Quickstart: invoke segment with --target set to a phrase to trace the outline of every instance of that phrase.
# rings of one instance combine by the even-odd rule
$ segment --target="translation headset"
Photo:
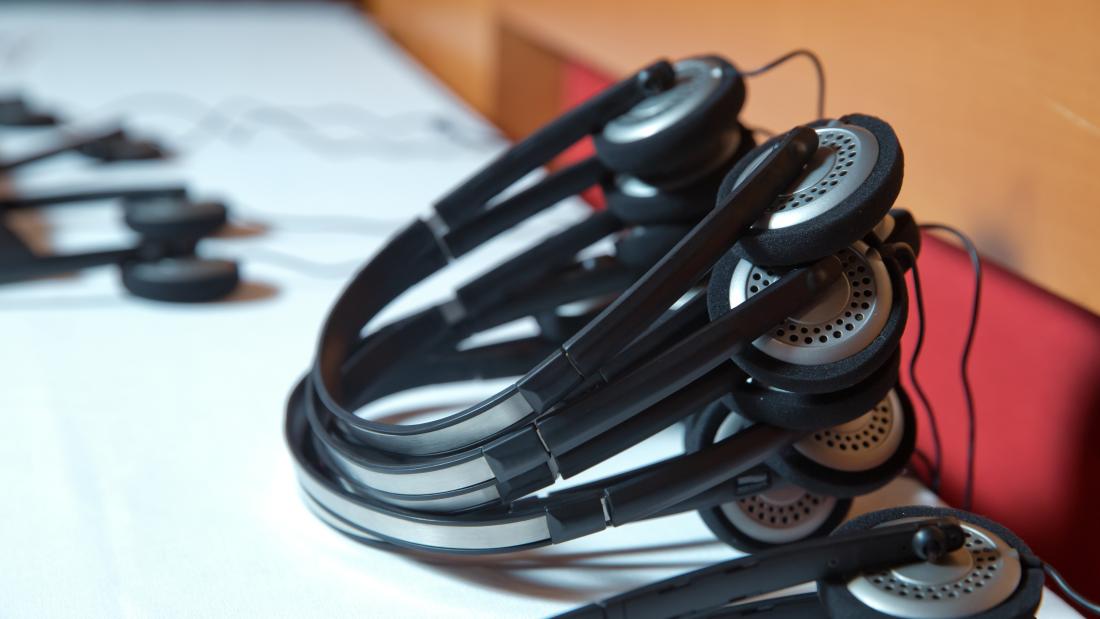
[[[712,56],[676,63],[658,62],[597,95],[522,141],[435,204],[433,216],[405,227],[354,277],[335,303],[322,328],[315,362],[288,399],[285,432],[308,504],[325,522],[353,538],[445,552],[502,552],[563,541],[629,522],[697,509],[721,538],[741,546],[778,544],[829,531],[846,511],[846,499],[889,482],[912,453],[916,427],[907,399],[896,385],[899,341],[908,311],[902,274],[919,249],[916,227],[908,213],[890,210],[902,182],[902,153],[895,134],[882,120],[857,114],[794,129],[730,161],[747,136],[735,119],[744,94],[736,69]],[[408,289],[483,242],[556,201],[600,181],[609,192],[608,207],[460,287],[453,298],[360,335],[377,314]],[[522,376],[503,391],[471,407],[435,421],[403,426],[366,418],[355,411],[388,395],[427,384]],[[684,418],[689,422],[688,452],[620,475],[540,496],[532,494],[584,471]],[[617,254],[577,259],[577,253],[628,225],[681,224],[698,220],[647,261],[623,261]],[[617,296],[607,305],[594,304],[578,320],[532,337],[479,346],[467,345],[466,338],[501,324],[609,295]],[[517,179],[588,133],[595,135],[596,155],[508,198],[489,202]],[[691,216],[666,194],[691,181],[705,179],[717,185],[717,199]],[[757,499],[792,505],[786,522],[750,522],[723,508]],[[812,521],[814,525],[777,533],[793,521]],[[723,159],[721,170],[703,163]],[[723,101],[724,113],[708,109]]]
[[[201,302],[223,298],[236,289],[240,279],[237,263],[227,260],[204,258],[197,251],[201,240],[215,233],[227,223],[227,207],[218,201],[192,201],[183,187],[169,186],[40,195],[0,200],[0,214],[10,211],[39,208],[62,204],[109,199],[120,199],[124,224],[139,236],[137,241],[127,246],[72,254],[36,255],[23,245],[23,251],[0,260],[0,284],[62,274],[91,267],[115,265],[120,269],[123,287],[136,296],[153,300],[173,302]]]
[[[674,617],[734,617],[870,619],[887,618],[925,619],[930,618],[1020,619],[1033,617],[1041,600],[1046,566],[1007,528],[980,516],[959,510],[915,505],[867,513],[841,526],[828,538],[809,540],[721,563],[643,587],[559,616],[580,619],[654,619]],[[797,585],[816,581],[817,592],[745,600]]]
[[[26,100],[18,96],[0,98],[0,126],[15,127],[43,127],[55,125],[58,121],[56,116],[48,112],[36,109],[28,104]]]
[[[10,159],[0,159],[0,173],[10,172],[22,167],[63,154],[73,152],[104,163],[153,159],[162,159],[167,155],[161,146],[152,141],[132,137],[122,129],[113,128],[94,132],[76,133],[61,137],[56,144]]]

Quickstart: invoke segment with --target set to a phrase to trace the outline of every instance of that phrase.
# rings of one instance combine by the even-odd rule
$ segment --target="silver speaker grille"
[[[965,546],[934,563],[925,562],[863,575],[849,582],[848,588],[856,598],[877,610],[890,615],[915,619],[968,616],[989,610],[1004,601],[1016,590],[1022,576],[1019,554],[995,534],[976,525],[963,522],[966,537]]]
[[[833,121],[826,126],[816,128],[819,140],[818,150],[789,191],[779,196],[754,227],[758,229],[776,229],[803,223],[835,207],[856,190],[868,177],[878,159],[879,149],[874,135],[861,127]],[[769,153],[765,152],[749,165],[738,179],[737,184],[741,184]]]
[[[688,58],[675,63],[676,83],[674,87],[662,93],[646,98],[624,114],[607,123],[602,134],[607,141],[618,143],[627,143],[644,139],[668,128],[683,119],[718,89],[722,76],[722,68],[715,60],[708,58]]]
[[[723,512],[736,527],[754,539],[773,544],[791,543],[805,538],[822,526],[836,505],[836,498],[813,494],[794,486],[785,486],[722,505]]]
[[[881,330],[891,307],[892,291],[888,273],[879,255],[860,242],[837,253],[845,272],[814,305],[799,316],[789,317],[768,334],[755,341],[754,346],[773,357],[801,365],[818,365],[848,357],[868,346]],[[765,267],[758,267],[743,260],[734,268],[730,289],[730,303],[733,308],[768,287],[784,273]]]
[[[871,411],[847,423],[818,431],[794,444],[795,449],[813,461],[835,470],[854,472],[870,470],[885,463],[897,451],[905,431],[904,416],[900,400],[895,391],[891,390]]]

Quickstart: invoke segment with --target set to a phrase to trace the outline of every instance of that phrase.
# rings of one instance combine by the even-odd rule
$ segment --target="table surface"
[[[322,525],[302,504],[280,430],[285,398],[311,357],[319,322],[343,283],[394,229],[505,147],[495,133],[359,15],[333,5],[129,5],[45,7],[19,4],[0,8],[0,89],[19,89],[85,127],[124,117],[128,127],[166,140],[178,153],[172,161],[100,166],[67,156],[27,168],[8,182],[7,191],[183,181],[200,197],[224,197],[240,221],[265,223],[267,230],[205,242],[206,254],[240,258],[247,286],[229,302],[198,306],[165,305],[124,296],[112,269],[0,288],[0,408],[10,425],[0,436],[0,484],[5,489],[0,531],[0,607],[4,616],[263,617],[460,616],[539,616],[731,556],[693,513],[625,527],[556,547],[509,557],[421,562],[359,546]],[[126,239],[110,203],[59,209],[15,221],[24,233],[61,251]],[[413,291],[394,313],[442,296],[450,283],[574,219],[584,206],[573,201],[516,230],[463,266]],[[913,480],[903,479],[857,503],[857,511],[937,499]],[[596,476],[676,451],[680,436],[671,429],[592,472]],[[0,151],[14,154],[49,139],[41,130],[0,133]],[[1048,594],[1042,617],[1074,616],[1061,600]]]

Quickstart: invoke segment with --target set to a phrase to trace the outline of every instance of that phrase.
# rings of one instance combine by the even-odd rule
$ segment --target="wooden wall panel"
[[[438,76],[442,81],[484,115],[492,117],[494,111],[497,50],[497,0],[366,0],[365,5],[376,21],[395,39]]]
[[[804,46],[820,53],[828,75],[827,113],[834,115],[857,111],[881,115],[896,127],[906,153],[906,182],[899,202],[923,219],[950,222],[971,231],[983,252],[1039,283],[1096,311],[1100,310],[1100,254],[1095,249],[1100,220],[1100,4],[1084,0],[899,3],[853,0],[841,4],[783,0],[764,3],[691,0],[677,3],[639,0],[628,5],[607,0],[574,1],[529,0],[502,5],[504,25],[567,57],[578,59],[613,75],[625,74],[661,54],[673,58],[705,52],[720,52],[745,68],[757,66],[788,50]],[[812,117],[814,84],[809,63],[797,61],[751,81],[744,117],[753,124],[782,129]]]

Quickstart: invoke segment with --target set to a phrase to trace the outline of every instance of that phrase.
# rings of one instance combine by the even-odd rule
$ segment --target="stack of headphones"
[[[1043,579],[1022,543],[1001,527],[970,515],[917,509],[866,516],[844,526],[852,535],[823,539],[845,518],[852,497],[877,489],[899,475],[913,453],[917,425],[908,399],[897,383],[901,337],[909,308],[904,276],[920,249],[919,229],[908,212],[891,209],[902,183],[903,154],[891,126],[873,116],[851,115],[796,128],[757,147],[737,118],[745,94],[740,72],[720,57],[701,57],[649,66],[548,124],[436,203],[433,216],[402,229],[346,286],[324,323],[314,364],[289,397],[284,429],[308,506],[327,524],[361,542],[452,553],[504,552],[557,543],[635,521],[697,510],[717,537],[742,550],[763,551],[747,562],[658,585],[581,611],[594,617],[676,616],[713,608],[789,584],[818,580],[831,616],[1015,616],[1033,611]],[[609,206],[459,287],[453,298],[378,327],[374,318],[408,289],[520,221],[597,183],[603,187]],[[465,410],[422,424],[392,424],[363,415],[361,409],[391,394],[434,384],[520,376],[509,387]],[[685,453],[597,481],[539,495],[560,479],[571,478],[683,420],[687,425]],[[506,198],[498,196],[514,182],[588,134],[593,136],[597,154]],[[476,346],[470,337],[522,317],[535,317],[540,334]],[[784,616],[825,615],[816,597],[729,612],[776,612]],[[611,235],[616,251],[593,256],[590,246]],[[866,584],[838,588],[836,578],[861,575]]]

